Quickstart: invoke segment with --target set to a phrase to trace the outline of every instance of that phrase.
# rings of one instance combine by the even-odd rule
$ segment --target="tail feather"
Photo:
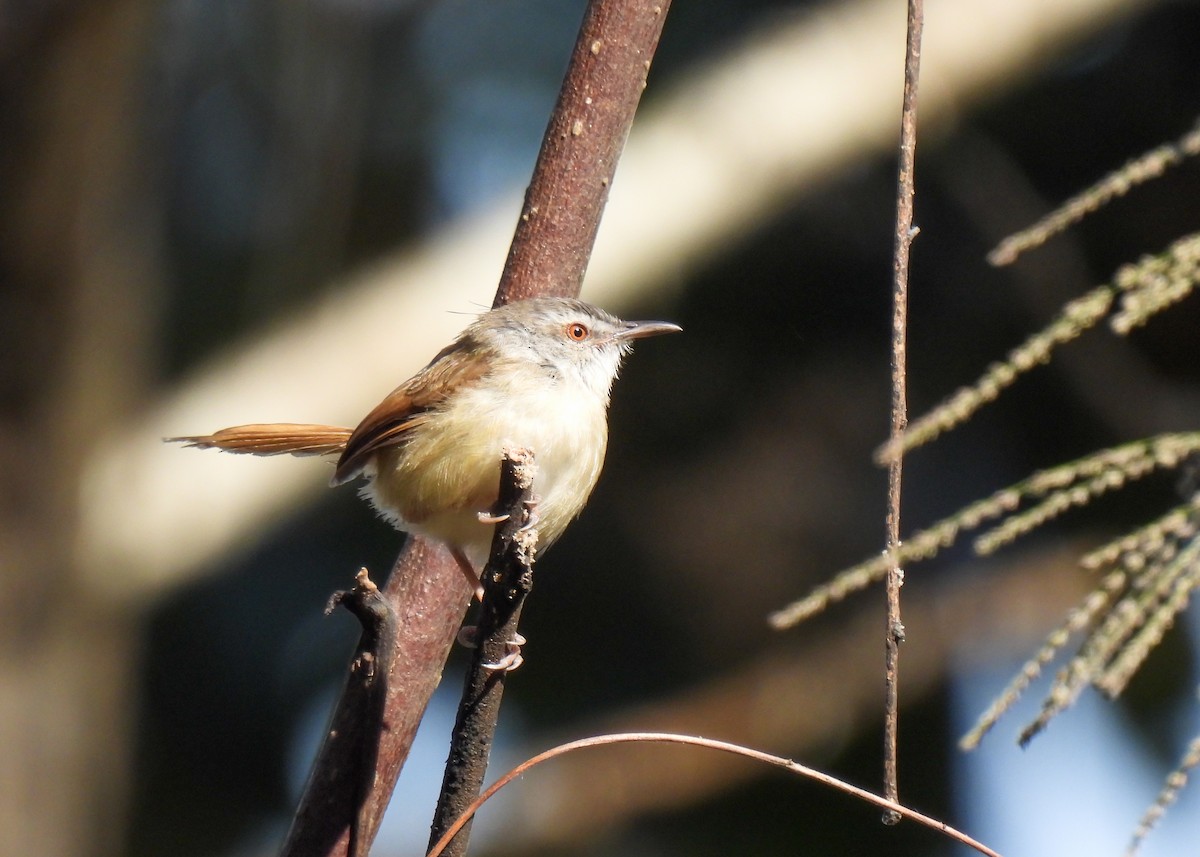
[[[205,449],[214,448],[228,452],[268,456],[272,455],[289,454],[298,456],[340,454],[344,449],[352,433],[352,429],[327,425],[278,423],[274,424],[252,424],[225,428],[210,435],[165,438],[166,442],[178,442],[190,447]]]

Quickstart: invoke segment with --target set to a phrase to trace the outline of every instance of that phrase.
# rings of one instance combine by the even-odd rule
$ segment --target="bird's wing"
[[[426,420],[428,413],[443,403],[454,391],[477,383],[484,374],[490,361],[481,353],[477,342],[463,338],[445,349],[426,367],[392,392],[369,413],[353,431],[337,464],[332,484],[342,484],[357,475],[373,454],[386,447],[402,444],[412,430]]]

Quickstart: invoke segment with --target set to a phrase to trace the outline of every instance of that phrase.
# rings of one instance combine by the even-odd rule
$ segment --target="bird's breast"
[[[601,472],[607,441],[606,403],[584,387],[546,383],[541,378],[509,379],[503,384],[488,382],[460,391],[412,432],[404,444],[378,453],[374,477],[364,491],[383,515],[402,529],[420,532],[468,551],[479,563],[485,557],[494,527],[478,522],[478,513],[491,510],[497,499],[500,459],[505,448],[524,447],[533,451],[537,468],[533,490],[538,497],[539,543],[544,546],[554,541],[584,506]]]

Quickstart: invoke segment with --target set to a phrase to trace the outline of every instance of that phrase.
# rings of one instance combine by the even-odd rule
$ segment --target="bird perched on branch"
[[[607,410],[611,387],[634,340],[681,330],[676,324],[659,321],[624,321],[579,299],[544,297],[511,303],[484,313],[422,370],[394,390],[353,429],[325,425],[278,423],[233,426],[209,435],[169,438],[194,447],[260,455],[339,455],[331,484],[339,485],[363,476],[362,495],[395,527],[446,543],[475,592],[479,587],[478,573],[490,547],[502,452],[507,446],[532,449],[538,470],[536,512],[541,546],[554,542],[586,504],[600,474],[607,445]]]

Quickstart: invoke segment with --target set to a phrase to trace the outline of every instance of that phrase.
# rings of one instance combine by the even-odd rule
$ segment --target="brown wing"
[[[288,454],[297,455],[320,455],[341,452],[353,432],[347,428],[323,425],[278,423],[274,424],[255,424],[229,427],[206,436],[198,436],[165,438],[169,442],[181,442],[190,447],[203,448],[216,448],[227,452],[266,455]]]
[[[463,338],[445,349],[426,367],[391,393],[365,417],[351,435],[337,464],[332,484],[342,484],[357,475],[373,454],[381,449],[403,443],[409,431],[423,422],[425,414],[436,408],[455,390],[475,383],[483,376],[490,361],[481,353],[477,342]]]

